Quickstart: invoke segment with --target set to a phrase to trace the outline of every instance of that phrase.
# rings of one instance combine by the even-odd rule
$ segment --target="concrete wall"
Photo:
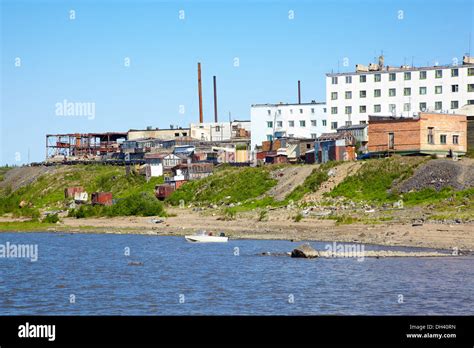
[[[128,130],[128,140],[132,140],[148,138],[153,138],[165,140],[172,140],[177,137],[190,136],[190,128],[184,128],[182,129],[166,129],[144,130]]]
[[[434,114],[421,113],[420,128],[421,152],[445,155],[451,150],[456,153],[463,154],[467,151],[467,117],[464,115]],[[433,127],[434,140],[434,144],[428,144],[428,128]],[[446,144],[441,144],[440,139],[441,135],[446,135]],[[459,144],[453,144],[453,135],[457,135]]]

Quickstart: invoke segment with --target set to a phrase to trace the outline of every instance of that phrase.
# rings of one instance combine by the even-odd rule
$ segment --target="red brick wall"
[[[420,148],[420,124],[419,120],[389,121],[374,121],[370,120],[368,128],[368,135],[369,139],[368,146],[368,151],[371,152],[388,151],[389,133],[394,132],[394,151],[408,151],[413,150],[418,151]]]

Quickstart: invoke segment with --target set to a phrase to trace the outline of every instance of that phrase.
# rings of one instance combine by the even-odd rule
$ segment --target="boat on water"
[[[200,231],[193,235],[186,235],[185,238],[188,242],[195,243],[217,243],[228,242],[228,237],[226,237],[224,233],[220,232],[219,236],[215,235],[212,234],[212,232],[208,233],[204,231]]]

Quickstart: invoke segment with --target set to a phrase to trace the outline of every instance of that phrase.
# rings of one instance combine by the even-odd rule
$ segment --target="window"
[[[271,115],[271,110],[267,110],[267,114],[270,115]]]
[[[420,101],[419,106],[420,111],[425,111],[427,110],[427,106],[426,102],[421,102]]]
[[[442,86],[435,86],[435,94],[441,94],[442,92]]]
[[[379,104],[375,104],[374,107],[374,113],[380,113],[381,111],[381,105]]]
[[[267,121],[267,127],[269,128],[273,128],[273,122],[271,121]]]
[[[457,101],[451,101],[451,109],[458,109],[459,105],[459,102]]]
[[[361,120],[360,123],[361,124],[366,124],[367,122],[365,120]]]
[[[451,76],[454,77],[458,77],[459,75],[459,71],[456,67],[455,69],[451,69]]]
[[[311,120],[311,126],[316,127],[317,125],[317,121],[315,120]]]
[[[288,137],[293,138],[294,136],[294,134],[288,134]]]
[[[326,113],[327,109],[325,108],[323,108],[323,112]]]
[[[474,84],[468,84],[467,87],[467,91],[470,92],[474,92]]]
[[[396,96],[396,89],[394,88],[390,88],[389,91],[389,97],[393,97]]]
[[[468,68],[468,76],[474,76],[474,68]]]
[[[306,127],[306,123],[305,120],[300,120],[299,123],[300,127]]]
[[[428,144],[434,144],[434,128],[432,127],[428,127],[428,138],[427,140]]]
[[[281,115],[282,114],[282,110],[280,109],[278,109],[278,114]]]
[[[267,135],[267,141],[272,141],[273,137],[272,135]]]
[[[293,109],[290,109],[290,114],[293,114]]]
[[[396,81],[396,74],[394,73],[390,73],[389,76],[389,81]]]
[[[288,121],[289,128],[290,127],[294,127],[294,121]]]
[[[331,100],[337,100],[338,94],[337,92],[332,92],[331,95]]]
[[[277,127],[283,127],[283,122],[281,121],[277,121]]]
[[[361,83],[365,83],[366,81],[366,75],[360,75],[360,81]]]
[[[442,103],[441,101],[437,101],[436,103],[435,101],[435,110],[441,110],[442,108]]]
[[[215,130],[216,132],[220,132],[221,131],[221,127],[219,126],[215,126]]]
[[[179,133],[174,133],[175,138],[176,137],[179,137]]]
[[[362,113],[366,113],[366,107],[365,105],[361,105],[360,107],[359,105],[359,112]]]
[[[388,148],[393,150],[394,148],[395,141],[394,137],[394,133],[393,132],[389,132],[391,133],[388,133]]]
[[[404,80],[411,80],[411,72],[405,72],[404,75]]]
[[[300,114],[303,114],[303,109],[300,109]]]
[[[346,76],[345,79],[346,84],[351,84],[352,82],[352,76]]]
[[[331,114],[337,114],[337,107],[331,107]]]
[[[397,113],[396,112],[396,104],[389,104],[389,112],[393,114]]]
[[[451,88],[452,92],[457,92],[459,91],[459,87],[456,83],[455,85],[451,85]]]
[[[327,120],[322,120],[322,124],[323,126],[327,126]]]
[[[345,121],[345,126],[351,126],[352,125],[352,121]]]
[[[360,94],[360,98],[366,98],[366,91],[365,90],[361,90],[359,94]]]
[[[338,128],[338,122],[331,122],[331,129],[333,129],[333,130]]]
[[[381,80],[381,74],[374,74],[374,81],[376,82],[380,82]]]
[[[338,84],[338,78],[336,77],[332,77],[332,83],[333,85]]]
[[[411,94],[411,88],[404,88],[404,96],[410,96]]]
[[[422,95],[426,95],[427,91],[427,87],[419,87],[419,94]]]
[[[380,97],[381,95],[381,89],[375,89],[374,92],[374,97]]]
[[[459,144],[459,137],[458,135],[454,135],[452,136],[453,144],[455,144],[455,145]]]
[[[317,134],[315,133],[311,133],[311,137],[312,139],[316,139],[317,138]]]
[[[352,92],[350,91],[346,91],[345,94],[345,99],[352,99]]]
[[[474,100],[468,100],[467,103],[469,105],[474,105]]]
[[[311,113],[314,114],[315,113],[315,109],[313,108],[311,108]]]
[[[422,80],[423,80],[427,78],[427,72],[425,71],[420,71],[420,74],[419,79]]]
[[[352,114],[352,107],[350,106],[346,106],[345,109],[345,114]]]
[[[447,136],[443,134],[441,135],[440,136],[440,143],[442,144],[446,144]]]
[[[404,103],[404,111],[410,111],[411,109],[411,104],[409,103]]]
[[[442,78],[442,70],[435,70],[435,78]]]

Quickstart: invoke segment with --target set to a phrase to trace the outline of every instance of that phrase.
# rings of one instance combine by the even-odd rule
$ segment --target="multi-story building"
[[[381,116],[411,117],[419,112],[458,113],[458,109],[467,104],[474,104],[474,58],[465,56],[461,65],[418,67],[404,66],[398,67],[384,66],[382,56],[379,60],[379,64],[372,64],[368,66],[356,65],[356,71],[348,73],[332,73],[326,74],[326,97],[328,120],[332,130],[345,125],[364,123],[368,122],[368,115]]]
[[[295,138],[316,138],[323,133],[328,132],[329,122],[326,116],[326,107],[325,103],[312,101],[311,103],[287,104],[255,104],[251,106],[251,148],[254,149],[256,145],[261,145],[263,141],[284,137]]]
[[[190,124],[191,133],[191,137],[203,141],[225,141],[242,138],[247,138],[250,133],[251,128],[250,124],[251,122],[247,120],[240,121],[234,120],[235,121],[227,122],[199,123],[193,124],[195,123]]]

